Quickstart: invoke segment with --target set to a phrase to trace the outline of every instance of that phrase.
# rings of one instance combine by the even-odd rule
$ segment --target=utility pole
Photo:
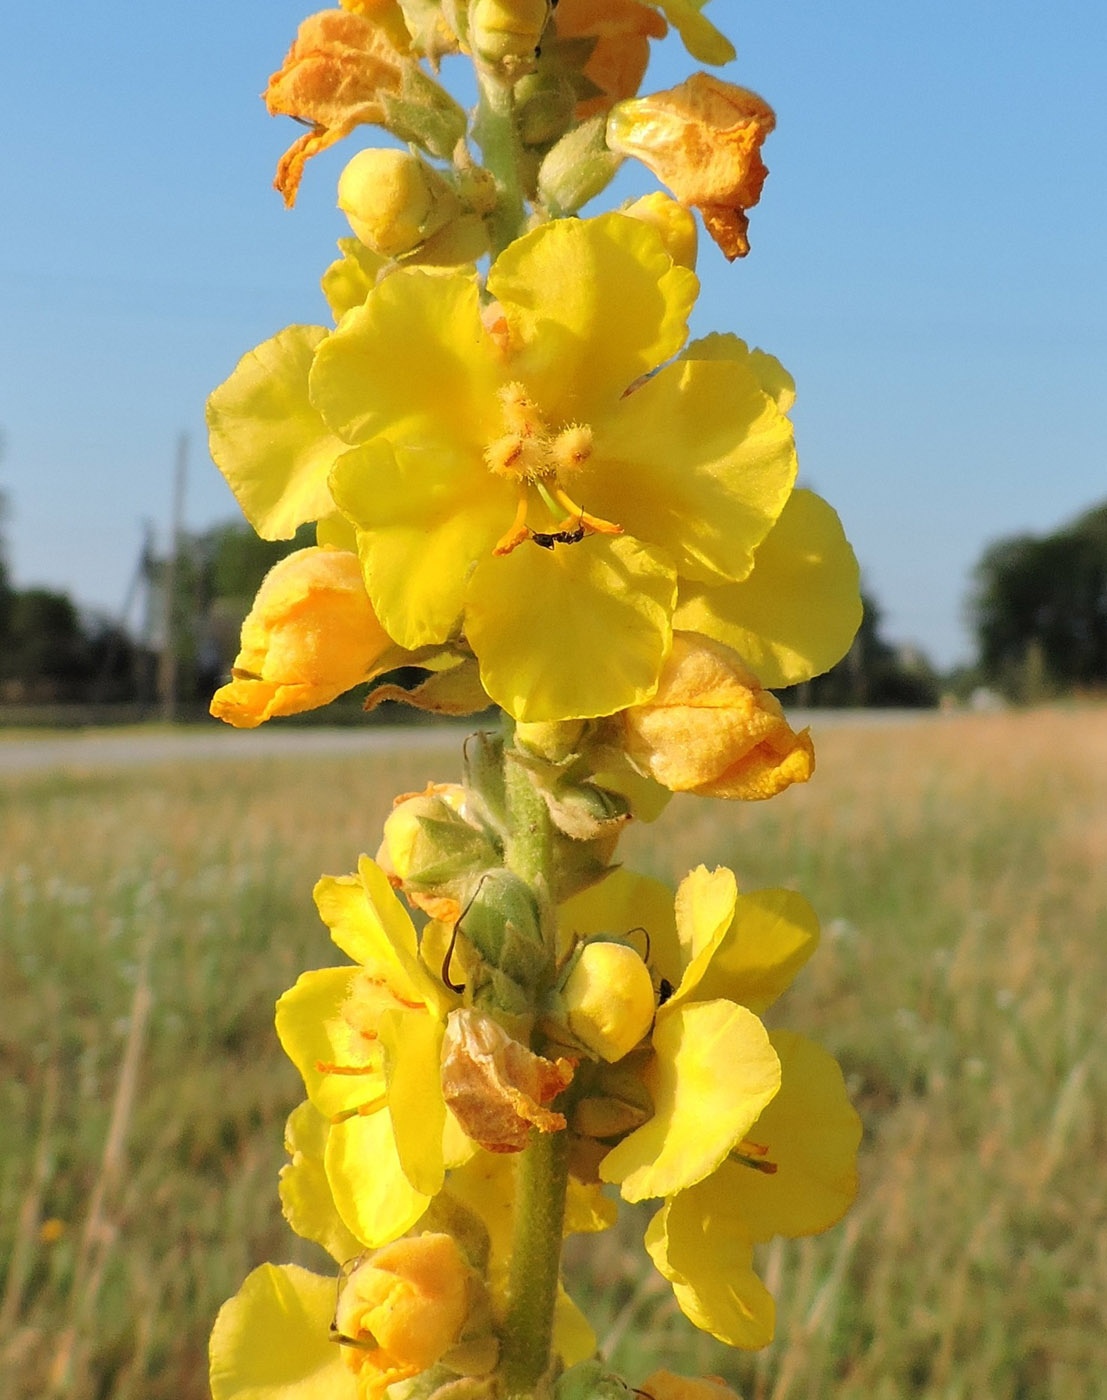
[[[163,633],[157,676],[161,716],[166,722],[173,723],[177,716],[177,695],[179,675],[180,633],[180,610],[177,595],[182,537],[189,437],[183,432],[178,439],[175,466],[169,553],[163,573]]]

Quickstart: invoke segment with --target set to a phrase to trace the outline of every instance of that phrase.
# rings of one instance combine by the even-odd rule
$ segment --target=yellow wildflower
[[[730,1345],[754,1350],[769,1343],[773,1333],[772,1300],[752,1269],[752,1246],[778,1234],[793,1237],[823,1232],[837,1222],[849,1207],[857,1191],[856,1155],[861,1135],[860,1121],[847,1096],[840,1068],[832,1057],[814,1043],[792,1032],[776,1031],[771,1038],[781,1064],[781,1090],[715,1173],[668,1201],[649,1226],[645,1243],[657,1268],[671,1281],[679,1306],[694,1323]]]
[[[771,107],[754,93],[700,72],[674,88],[615,105],[607,121],[608,147],[622,155],[633,156],[646,164],[683,204],[699,208],[708,231],[730,261],[749,252],[747,210],[758,202],[767,172],[760,155],[760,147],[776,123]]]
[[[399,1240],[362,1259],[346,1273],[340,1284],[334,1325],[344,1361],[357,1378],[359,1400],[379,1400],[388,1386],[416,1375],[441,1362],[449,1366],[452,1352],[462,1344],[462,1335],[483,1294],[478,1277],[468,1265],[455,1240],[448,1234],[430,1232]],[[470,1346],[462,1364],[468,1374],[491,1370],[497,1358],[496,1342],[488,1333],[480,1349]]]
[[[471,278],[401,270],[383,281],[319,344],[310,377],[310,397],[333,434],[359,446],[341,457],[330,474],[332,496],[356,527],[368,590],[384,627],[404,647],[438,643],[462,631],[479,661],[485,691],[518,718],[539,720],[603,714],[649,698],[668,647],[673,590],[678,575],[716,583],[743,578],[792,489],[795,465],[791,428],[749,364],[736,359],[683,359],[642,380],[680,348],[696,285],[693,273],[672,263],[657,233],[638,220],[612,214],[595,220],[547,223],[509,247],[493,265],[487,284],[497,303],[491,329],[482,321],[477,286]]]
[[[275,716],[295,714],[327,704],[341,693],[398,663],[401,656],[376,618],[367,595],[356,556],[341,550],[315,547],[297,551],[277,563],[266,575],[242,628],[241,645],[232,670],[232,681],[218,690],[211,701],[211,714],[239,728],[252,728]]]
[[[421,962],[414,927],[380,868],[363,856],[356,876],[321,879],[314,890],[318,909],[334,940],[356,964],[307,972],[278,1000],[276,1023],[281,1044],[302,1075],[311,1104],[331,1122],[324,1155],[326,1173],[340,1217],[358,1238],[374,1246],[386,1243],[414,1224],[442,1184],[447,1160],[462,1160],[467,1150],[447,1112],[440,1084],[440,1056],[447,1012],[458,1000]]]

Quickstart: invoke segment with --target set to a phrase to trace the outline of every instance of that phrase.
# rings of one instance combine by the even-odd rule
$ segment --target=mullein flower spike
[[[810,679],[846,653],[860,620],[857,565],[832,507],[796,483],[792,378],[775,359],[727,333],[687,341],[697,291],[695,208],[728,257],[746,252],[745,219],[765,180],[759,152],[774,117],[759,97],[701,73],[670,91],[639,98],[651,44],[674,26],[694,58],[724,64],[735,52],[695,0],[348,0],[305,20],[265,95],[268,108],[308,125],[281,160],[276,185],[291,206],[308,159],[367,124],[401,143],[355,151],[339,178],[337,202],[352,230],[321,280],[334,325],[290,325],[246,355],[208,402],[212,454],[259,536],[279,541],[314,523],[317,544],[284,557],[264,579],[212,713],[241,728],[322,706],[363,685],[369,710],[385,698],[456,716],[499,706],[511,723],[467,740],[462,778],[400,795],[353,873],[320,878],[314,900],[342,960],[304,972],[276,1004],[276,1031],[307,1095],[288,1117],[278,1194],[289,1226],[331,1256],[330,1274],[262,1264],[218,1314],[210,1343],[213,1400],[631,1400],[728,1400],[723,1383],[669,1373],[619,1378],[596,1358],[597,1337],[560,1282],[563,1237],[611,1228],[617,1201],[655,1203],[644,1249],[690,1322],[738,1348],[762,1347],[773,1336],[774,1302],[754,1269],[757,1244],[830,1228],[853,1200],[859,1127],[835,1061],[811,1041],[761,1020],[817,946],[814,910],[791,889],[741,891],[731,870],[698,867],[672,892],[616,863],[626,825],[658,817],[671,795],[764,801],[813,776],[813,740],[792,727],[771,689]],[[626,155],[645,162],[669,188],[589,218],[569,217],[602,192]],[[470,119],[438,79],[439,63],[456,54],[473,61],[479,99]]]

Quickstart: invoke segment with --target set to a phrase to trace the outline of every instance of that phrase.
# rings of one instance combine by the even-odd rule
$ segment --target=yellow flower
[[[860,1120],[849,1102],[840,1069],[833,1058],[813,1042],[791,1032],[776,1031],[771,1038],[781,1064],[781,1089],[750,1130],[748,1139],[737,1146],[714,1174],[668,1201],[651,1223],[645,1240],[656,1267],[671,1281],[679,1305],[695,1324],[732,1346],[754,1349],[766,1345],[774,1334],[772,1300],[752,1269],[752,1246],[778,1234],[793,1237],[823,1232],[837,1222],[851,1205],[857,1190],[856,1156],[861,1134]]]
[[[401,656],[376,618],[367,595],[356,556],[343,550],[316,547],[297,551],[277,563],[266,576],[242,628],[240,650],[233,666],[231,683],[218,689],[211,702],[211,714],[239,728],[252,728],[275,716],[295,714],[327,704],[341,693],[398,663]]]
[[[427,1231],[358,1257],[344,1268],[338,1284],[295,1265],[262,1265],[248,1276],[238,1294],[221,1307],[210,1341],[210,1382],[213,1400],[280,1400],[294,1395],[339,1400],[381,1400],[388,1386],[440,1365],[466,1377],[489,1373],[499,1356],[483,1285],[451,1235]]]
[[[814,753],[807,729],[798,734],[791,729],[776,698],[766,691],[733,651],[716,642],[687,633],[676,633],[655,694],[647,703],[627,709],[621,716],[627,754],[641,770],[672,791],[689,791],[702,796],[749,800],[769,798],[795,782],[806,782],[814,770]]]
[[[493,266],[488,286],[498,300],[482,313],[479,287],[470,273],[403,268],[382,279],[348,255],[327,274],[339,328],[292,326],[248,354],[208,403],[211,450],[250,521],[264,538],[286,538],[303,522],[333,515],[336,499],[352,524],[369,594],[382,627],[405,649],[461,643],[477,655],[484,690],[519,720],[542,721],[605,715],[650,700],[670,646],[672,626],[704,634],[736,650],[769,689],[819,674],[846,653],[860,617],[857,565],[833,510],[809,492],[791,492],[796,463],[788,412],[795,394],[790,378],[775,360],[730,335],[711,335],[680,349],[697,284],[667,218],[665,237],[635,214],[554,221],[511,245]]]
[[[617,1180],[628,1200],[663,1194],[667,1202],[651,1223],[645,1241],[655,1265],[671,1281],[679,1305],[695,1324],[735,1346],[757,1349],[771,1340],[774,1323],[773,1301],[753,1269],[753,1245],[777,1235],[817,1234],[840,1219],[856,1193],[856,1157],[861,1125],[848,1100],[841,1072],[832,1057],[802,1036],[775,1030],[762,1045],[747,1021],[743,1054],[734,1040],[727,1054],[703,1043],[730,1004],[761,1015],[782,994],[818,943],[815,913],[800,895],[780,888],[740,895],[731,870],[700,867],[685,877],[668,912],[660,884],[622,871],[562,907],[562,923],[579,931],[636,921],[649,930],[652,970],[671,990],[657,1014],[652,1060],[643,1075],[654,1097],[654,1116],[615,1146],[599,1165],[604,1180]],[[768,1052],[775,1067],[777,1088],[743,1117],[733,1099],[748,1095],[758,1066],[766,1067]],[[687,1066],[698,1058],[698,1078]]]
[[[773,110],[757,95],[704,73],[697,73],[675,88],[617,104],[608,117],[607,140],[612,151],[642,160],[685,205],[699,207],[708,231],[730,261],[749,252],[747,210],[758,202],[767,172],[760,155],[760,147],[775,125]]]
[[[306,161],[350,133],[360,123],[382,123],[385,113],[381,95],[400,93],[404,55],[397,43],[399,32],[394,23],[382,23],[378,13],[354,13],[332,8],[305,18],[280,69],[270,77],[264,98],[270,115],[287,115],[310,125],[311,130],[293,143],[280,160],[274,184],[290,208],[294,203]],[[379,11],[382,7],[358,7]]]
[[[450,1365],[450,1354],[458,1344],[481,1295],[480,1282],[450,1234],[426,1233],[394,1242],[359,1261],[341,1281],[334,1321],[343,1359],[358,1380],[359,1400],[379,1400],[388,1386],[424,1372],[440,1362]],[[495,1340],[488,1335],[475,1368],[477,1373],[491,1369],[498,1355]],[[465,1357],[465,1370],[472,1375],[473,1358]]]
[[[440,1082],[440,1059],[447,1012],[458,1000],[420,961],[416,931],[381,869],[363,856],[356,876],[321,879],[314,892],[318,909],[335,942],[356,964],[307,972],[278,1000],[276,1023],[281,1044],[302,1075],[311,1104],[331,1122],[324,1153],[326,1175],[341,1219],[357,1238],[372,1246],[386,1243],[412,1226],[441,1187],[446,1166],[472,1151],[447,1113]]]
[[[437,644],[464,631],[489,695],[519,719],[539,720],[603,714],[649,698],[666,652],[677,576],[716,584],[746,577],[756,549],[780,513],[795,476],[791,428],[746,357],[683,358],[642,380],[680,348],[697,284],[692,273],[673,264],[657,233],[636,219],[610,214],[596,220],[548,223],[507,248],[489,273],[488,288],[497,301],[490,328],[482,319],[477,285],[471,278],[403,270],[387,278],[318,345],[310,377],[310,399],[333,434],[359,446],[339,458],[330,475],[331,494],[357,529],[367,586],[382,624],[403,647]]]

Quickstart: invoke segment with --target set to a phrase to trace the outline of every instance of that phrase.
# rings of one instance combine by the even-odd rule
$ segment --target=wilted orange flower
[[[758,95],[701,72],[674,88],[639,99],[617,103],[609,116],[606,137],[611,150],[639,159],[651,169],[683,204],[699,207],[708,232],[730,261],[749,252],[747,210],[757,203],[768,172],[760,156],[760,146],[776,125],[773,111]]]
[[[595,45],[583,69],[584,75],[602,91],[580,102],[576,108],[576,119],[582,120],[609,109],[613,103],[634,96],[638,91],[649,61],[649,38],[663,38],[669,29],[665,19],[654,10],[633,0],[561,0],[555,15],[558,38],[595,38]]]
[[[280,69],[270,77],[264,97],[270,115],[286,115],[311,124],[311,130],[293,143],[280,160],[274,182],[288,207],[293,206],[306,161],[350,133],[357,124],[381,122],[384,115],[381,94],[400,92],[403,56],[394,39],[392,29],[363,15],[332,8],[305,18]]]
[[[671,790],[732,799],[753,800],[771,797],[793,783],[807,781],[814,769],[814,750],[807,731],[793,732],[779,704],[729,647],[704,637],[679,632],[674,635],[672,651],[662,671],[657,691],[651,701],[628,709],[622,713],[626,750],[638,767]]]
[[[567,1121],[561,1114],[544,1107],[572,1081],[572,1065],[564,1058],[552,1061],[535,1054],[511,1036],[487,1014],[465,1007],[449,1013],[442,1053],[442,1084],[444,1099],[468,1136],[494,1153],[521,1151],[527,1146],[532,1124],[544,1133],[564,1130]]]
[[[238,728],[254,728],[273,716],[294,714],[319,707],[383,669],[383,660],[396,650],[378,621],[365,591],[357,556],[342,550],[318,547],[297,551],[277,563],[266,576],[242,628],[240,649],[232,670],[232,681],[218,690],[211,702],[211,713]]]

